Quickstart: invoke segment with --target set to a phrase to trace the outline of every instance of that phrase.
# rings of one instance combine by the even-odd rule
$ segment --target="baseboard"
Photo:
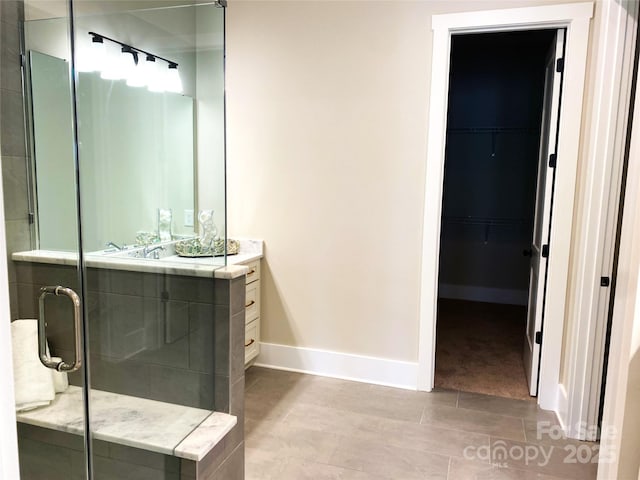
[[[564,433],[567,438],[583,440],[585,438],[579,438],[579,432],[576,427],[580,427],[570,425],[569,412],[569,403],[568,394],[564,385],[562,384],[558,384],[557,406],[555,412],[559,423]]]
[[[261,343],[260,354],[256,360],[255,365],[270,368],[311,374],[413,390],[417,390],[417,363],[400,361],[324,350],[267,343]]]
[[[525,290],[494,288],[482,287],[470,285],[439,284],[438,295],[441,298],[473,301],[504,304],[519,305],[528,305],[528,292]]]

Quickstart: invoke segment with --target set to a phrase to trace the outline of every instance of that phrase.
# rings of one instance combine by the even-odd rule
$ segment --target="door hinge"
[[[549,246],[550,245],[546,244],[542,246],[541,255],[543,258],[547,258],[549,255]]]
[[[560,73],[562,73],[564,70],[564,58],[561,58],[557,59],[556,67],[556,71]]]
[[[549,162],[548,164],[550,168],[556,168],[557,162],[557,154],[554,153],[549,156]]]
[[[610,284],[610,278],[606,276],[602,276],[600,280],[600,286],[604,287],[608,287]]]
[[[541,345],[542,341],[542,331],[537,331],[535,335],[535,343]]]
[[[35,222],[35,217],[34,213],[30,212],[28,214],[28,223],[30,224],[34,224]]]
[[[21,67],[25,67],[26,61],[25,55],[21,53],[19,55],[19,59],[20,65]]]

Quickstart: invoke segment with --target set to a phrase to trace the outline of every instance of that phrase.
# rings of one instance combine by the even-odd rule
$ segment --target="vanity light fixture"
[[[99,71],[102,78],[113,80],[125,79],[128,86],[135,87],[147,86],[150,91],[157,92],[167,91],[177,93],[183,93],[183,87],[178,68],[178,63],[95,32],[88,32],[91,37],[91,58],[78,62],[78,71],[90,72]],[[107,48],[105,41],[111,42]]]

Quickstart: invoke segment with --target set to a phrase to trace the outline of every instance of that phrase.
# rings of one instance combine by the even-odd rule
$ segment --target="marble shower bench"
[[[103,391],[91,390],[90,404],[92,437],[95,439],[195,461],[201,461],[231,430],[237,424],[237,417],[228,414]],[[17,413],[17,420],[26,424],[79,435],[83,435],[84,428],[82,389],[76,386],[69,386],[68,390],[57,395],[51,405],[24,412]]]

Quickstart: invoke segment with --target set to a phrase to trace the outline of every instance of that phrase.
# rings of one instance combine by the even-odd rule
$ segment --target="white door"
[[[537,395],[538,385],[540,350],[543,333],[544,297],[548,259],[547,255],[552,254],[551,249],[548,245],[553,189],[554,168],[550,162],[551,156],[555,155],[557,144],[557,133],[562,75],[561,59],[563,55],[565,30],[558,30],[555,42],[552,46],[547,59],[540,145],[535,214],[531,251],[529,294],[524,351],[524,366],[531,396]]]

